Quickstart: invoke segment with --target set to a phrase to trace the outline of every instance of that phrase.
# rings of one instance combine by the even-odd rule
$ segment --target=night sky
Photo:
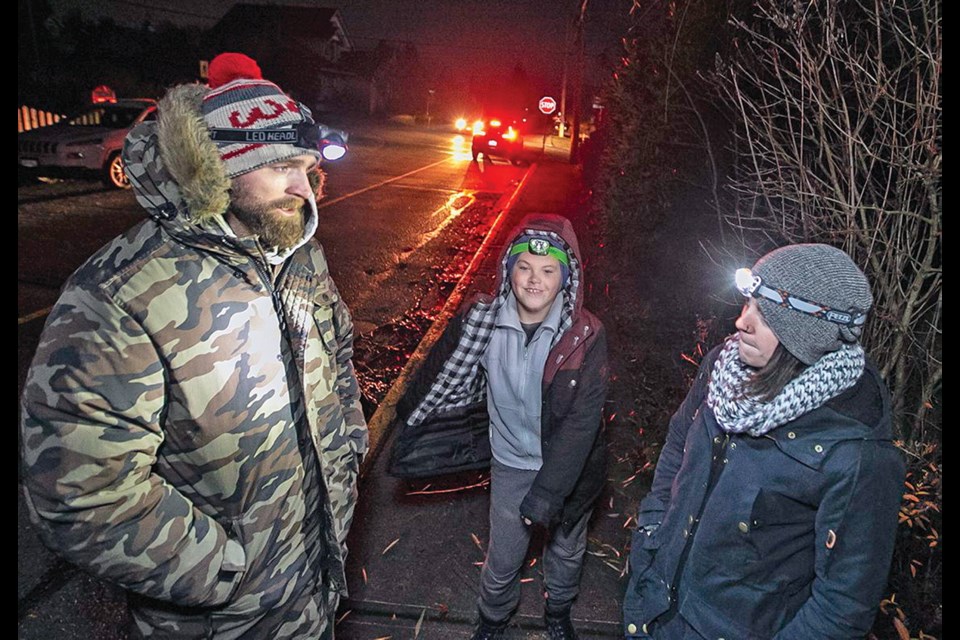
[[[572,26],[579,9],[578,0],[345,0],[341,2],[292,2],[280,4],[339,8],[347,34],[356,50],[373,49],[380,40],[413,42],[418,48],[421,58],[441,74],[466,74],[483,78],[510,73],[519,63],[534,82],[548,92],[559,86],[562,73],[564,42],[572,43]],[[209,27],[227,12],[235,0],[49,0],[55,12],[61,15],[78,7],[86,18],[110,17],[122,24],[139,25],[145,21]],[[602,73],[604,65],[597,60],[601,54],[615,59],[627,23],[631,0],[589,0],[585,30],[586,57],[589,75]]]

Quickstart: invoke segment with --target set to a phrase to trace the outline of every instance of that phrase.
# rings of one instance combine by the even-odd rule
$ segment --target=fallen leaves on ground
[[[406,495],[410,496],[417,495],[432,495],[453,493],[470,490],[472,489],[485,487],[489,485],[489,477],[477,483],[453,488],[429,490],[427,489],[430,485],[420,490],[407,492]]]
[[[400,538],[397,538],[390,543],[385,547],[381,553],[381,556],[385,555],[388,551],[394,547],[400,540]]]
[[[415,626],[414,631],[414,639],[419,638],[423,622],[427,609],[424,607]]]

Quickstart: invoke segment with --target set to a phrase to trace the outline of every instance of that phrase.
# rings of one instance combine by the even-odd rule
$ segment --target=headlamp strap
[[[764,283],[760,277],[754,275],[749,269],[743,268],[737,271],[735,275],[736,286],[744,297],[762,297],[783,307],[820,318],[836,324],[853,327],[857,327],[865,324],[867,316],[865,312],[856,310],[844,311],[811,301],[783,290],[771,287]]]
[[[291,144],[296,145],[301,139],[300,131],[295,128],[273,129],[232,129],[215,128],[209,129],[210,137],[214,142],[227,143],[266,144]]]
[[[526,242],[513,245],[510,251],[510,255],[516,255],[524,252],[528,252],[534,255],[549,256],[553,257],[565,266],[569,266],[569,258],[566,252],[552,245],[548,240],[534,238]]]

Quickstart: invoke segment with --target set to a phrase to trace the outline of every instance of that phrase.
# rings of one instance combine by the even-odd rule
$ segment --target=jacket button
[[[714,443],[719,444],[721,440],[720,436],[716,436],[714,439]]]
[[[637,628],[635,624],[631,623],[627,626],[627,630],[630,634],[634,634],[637,632]]]
[[[826,541],[825,545],[827,549],[833,549],[836,543],[837,538],[836,534],[834,530],[830,529],[828,532]]]
[[[818,444],[814,446],[814,450],[818,453],[822,453],[823,451],[823,447],[820,445]]]
[[[649,633],[647,627],[646,622],[642,627],[642,632],[645,634]]]
[[[571,387],[575,387],[577,384],[577,383],[576,379],[571,379],[569,383],[570,388]]]
[[[738,523],[738,528],[740,532],[744,533],[748,533],[749,531],[749,525],[745,522],[742,521]]]
[[[734,442],[730,443],[730,449],[735,449],[737,448],[737,444]]]
[[[791,431],[787,433],[787,435],[788,439],[792,439],[791,440],[796,438],[796,433]]]

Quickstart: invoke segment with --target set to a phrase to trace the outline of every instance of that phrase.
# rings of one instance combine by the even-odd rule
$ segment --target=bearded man
[[[352,361],[353,321],[330,276],[322,248],[313,237],[318,221],[316,202],[321,182],[318,128],[308,110],[261,76],[255,62],[239,54],[223,54],[210,63],[211,84],[174,86],[158,104],[158,118],[131,131],[124,148],[124,166],[148,218],[100,250],[71,276],[49,317],[25,385],[21,418],[23,485],[32,518],[47,546],[90,573],[128,589],[136,628],[143,636],[187,638],[331,638],[338,598],[345,594],[345,540],[353,514],[359,461],[367,450],[367,431]]]

